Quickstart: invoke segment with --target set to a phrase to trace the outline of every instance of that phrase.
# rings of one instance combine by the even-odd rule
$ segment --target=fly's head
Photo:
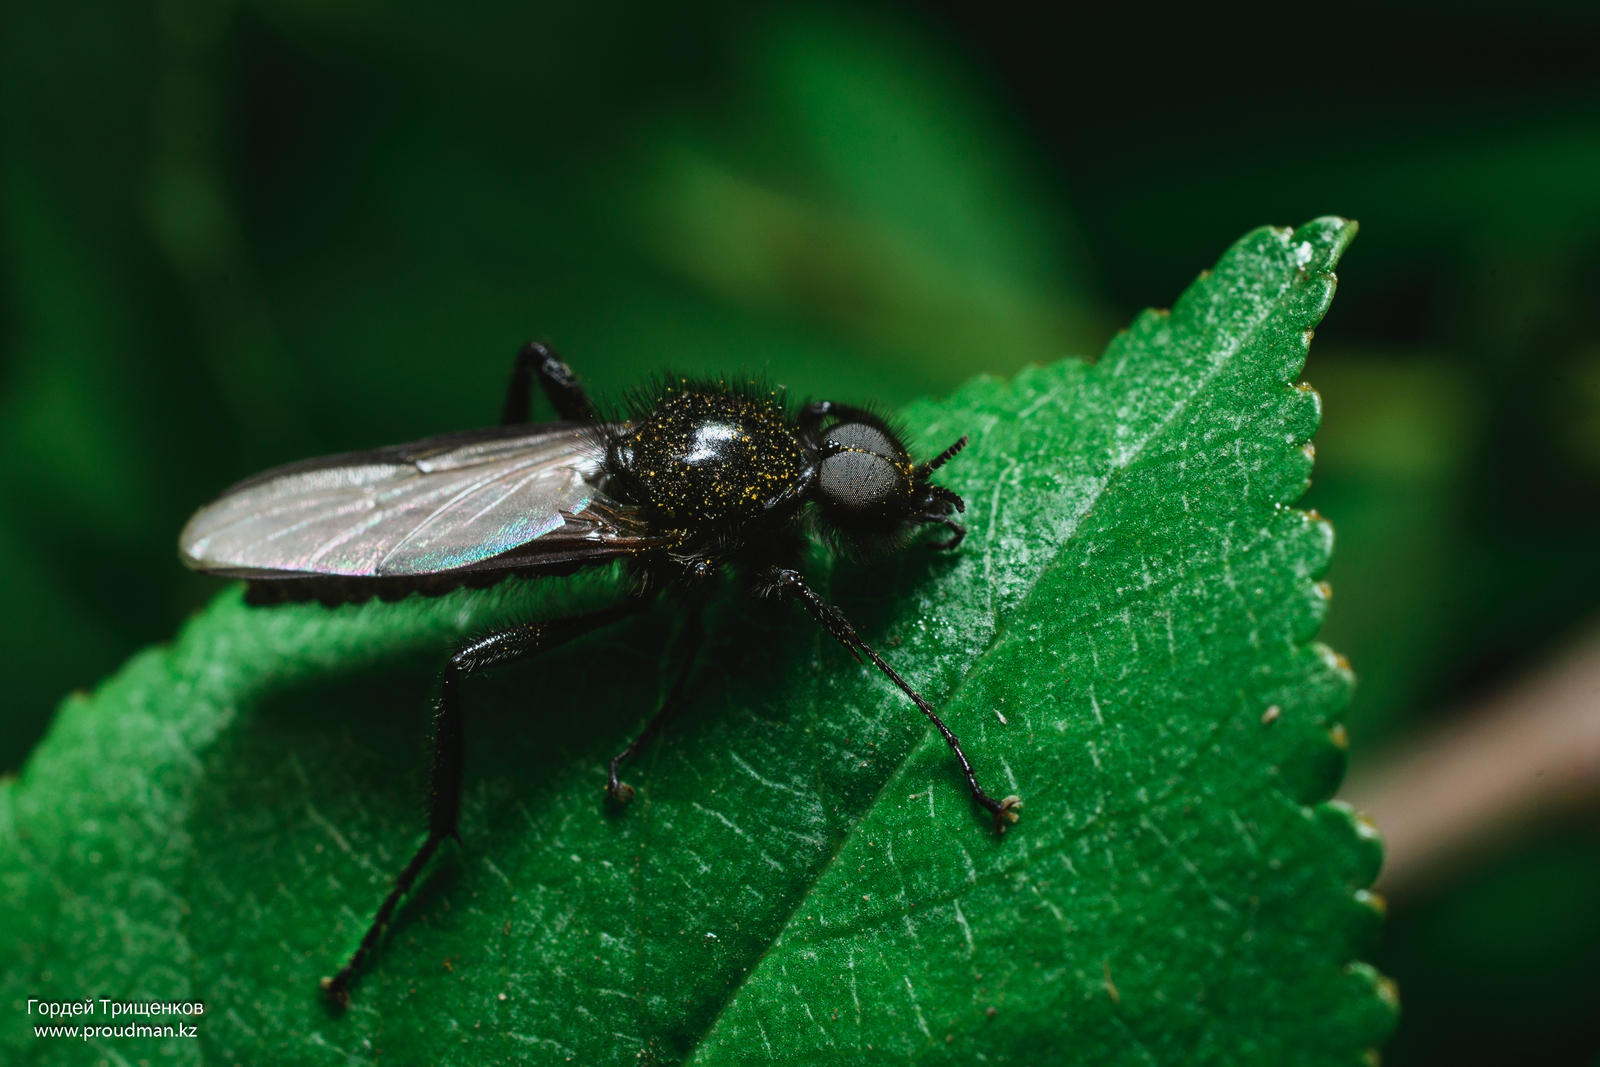
[[[894,429],[870,413],[854,411],[821,433],[813,499],[819,507],[823,535],[844,555],[859,560],[875,558],[902,548],[919,526],[930,524],[944,525],[952,534],[936,547],[955,549],[966,533],[952,518],[965,508],[961,497],[945,487],[931,484],[932,473],[956,455],[968,443],[965,436],[928,462],[916,465]]]

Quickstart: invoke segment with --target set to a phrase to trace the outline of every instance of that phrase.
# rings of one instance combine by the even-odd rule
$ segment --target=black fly
[[[315,599],[328,604],[486,586],[507,577],[560,574],[614,559],[626,558],[634,583],[625,601],[603,611],[506,628],[461,647],[444,668],[434,744],[427,839],[400,874],[348,964],[321,985],[336,1004],[348,1004],[350,980],[439,844],[458,833],[464,745],[459,683],[466,674],[537,653],[639,611],[663,589],[682,601],[691,646],[665,702],[637,739],[612,759],[606,789],[612,800],[626,804],[634,791],[618,777],[618,766],[667,723],[677,709],[698,647],[702,608],[725,567],[742,577],[754,597],[795,599],[860,661],[863,656],[904,692],[937,728],[959,762],[975,801],[992,814],[997,832],[1018,819],[1019,797],[992,798],[981,788],[959,742],[926,701],[869,646],[840,612],[807,585],[798,565],[808,529],[815,529],[841,556],[868,561],[903,548],[922,525],[941,525],[951,532],[937,547],[955,549],[966,531],[951,518],[965,506],[953,491],[930,483],[932,473],[962,450],[966,436],[923,464],[914,463],[895,431],[871,410],[823,401],[790,412],[779,395],[749,387],[671,379],[639,398],[626,422],[602,422],[567,365],[545,346],[531,342],[519,352],[500,427],[434,437],[408,445],[316,459],[281,467],[237,484],[193,517],[179,538],[183,561],[194,570],[245,579],[254,604]],[[530,394],[535,375],[563,422],[528,425]]]

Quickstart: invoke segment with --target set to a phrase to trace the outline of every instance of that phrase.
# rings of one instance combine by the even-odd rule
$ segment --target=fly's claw
[[[319,987],[327,996],[333,1007],[344,1010],[350,1006],[351,998],[347,988],[341,983],[336,985],[334,977],[322,977],[319,982]]]
[[[1023,803],[1020,797],[1016,795],[1008,795],[1000,801],[994,809],[994,825],[997,834],[1003,834],[1009,826],[1018,822]]]
[[[635,798],[635,791],[632,786],[624,782],[618,782],[614,787],[608,784],[606,790],[609,799],[619,805],[627,805]]]

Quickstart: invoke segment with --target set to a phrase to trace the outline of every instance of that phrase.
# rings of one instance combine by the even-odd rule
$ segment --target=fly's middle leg
[[[638,736],[610,761],[608,781],[606,788],[607,794],[615,803],[626,804],[634,798],[634,788],[619,779],[619,765],[636,753],[645,742],[656,735],[674,718],[681,708],[685,687],[703,640],[703,603],[695,599],[686,609],[683,659],[673,684],[661,707]]]

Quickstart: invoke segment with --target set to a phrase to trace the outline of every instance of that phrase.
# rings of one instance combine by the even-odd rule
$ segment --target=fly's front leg
[[[703,639],[703,602],[697,599],[690,604],[685,613],[685,626],[684,643],[686,647],[678,674],[661,708],[636,738],[610,761],[607,794],[615,803],[626,804],[634,798],[634,789],[619,779],[619,765],[632,756],[646,741],[660,732],[676,715],[681,708],[683,693]]]
[[[464,741],[459,683],[467,675],[488,667],[514,661],[556,646],[642,609],[648,601],[635,597],[621,605],[593,613],[507,628],[464,646],[453,655],[444,669],[436,718],[429,795],[429,828],[426,840],[403,869],[349,961],[336,975],[322,979],[320,986],[336,1006],[349,1006],[349,981],[381,937],[399,903],[445,838],[458,837],[463,775]]]
[[[992,814],[996,833],[1003,833],[1007,826],[1018,821],[1022,802],[1019,796],[1009,795],[998,801],[989,796],[981,787],[957,737],[949,730],[926,700],[918,693],[863,640],[842,612],[807,586],[798,570],[774,566],[765,573],[764,587],[767,591],[799,600],[822,626],[860,661],[864,656],[909,697],[937,729],[959,762],[974,800]]]
[[[515,425],[529,422],[533,376],[537,374],[540,385],[562,421],[594,421],[595,417],[588,397],[572,371],[549,346],[538,342],[529,342],[518,352],[503,409],[501,425]]]

